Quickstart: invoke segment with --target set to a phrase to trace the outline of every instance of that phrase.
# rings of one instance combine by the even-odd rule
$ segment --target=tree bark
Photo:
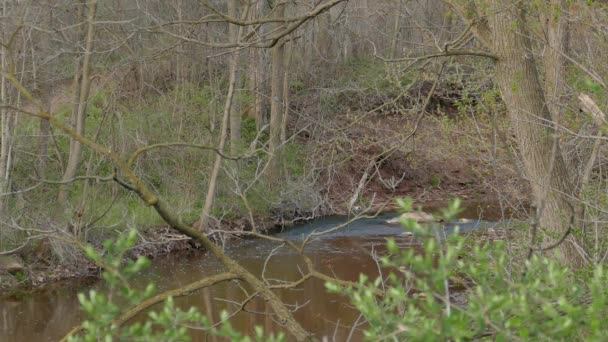
[[[0,81],[0,163],[0,217],[4,217],[6,206],[5,194],[8,188],[8,171],[7,173],[10,132],[9,122],[8,117],[9,113],[6,107],[8,103],[7,84],[5,75],[2,73]],[[6,47],[2,46],[0,49],[0,60],[2,71],[7,70],[7,52]],[[6,17],[7,8],[6,0],[2,4],[2,16]],[[2,40],[6,42],[6,27],[2,27]]]
[[[38,158],[36,168],[37,175],[41,179],[46,179],[47,166],[49,159],[49,144],[51,132],[50,122],[46,121],[40,121],[39,129],[38,148]],[[52,85],[50,85],[46,82],[38,80],[38,75],[39,69],[36,64],[36,59],[35,44],[32,44],[31,48],[32,54],[32,67],[35,91],[42,90],[47,97],[47,109],[50,114],[52,111]],[[38,44],[40,55],[50,50],[50,39],[43,39]],[[54,14],[51,6],[48,6],[46,27],[51,30],[54,28],[53,21]]]
[[[546,31],[547,47],[544,52],[545,94],[549,109],[555,122],[560,123],[560,97],[563,96],[566,84],[565,79],[566,59],[563,54],[568,52],[569,32],[567,0],[550,0],[547,5],[549,7],[542,16],[545,23]]]
[[[232,109],[237,75],[237,71],[239,60],[238,47],[230,57],[229,78],[229,87],[225,102],[223,116],[220,131],[220,138],[217,150],[221,153],[223,152],[226,144]],[[206,231],[215,199],[217,184],[223,158],[220,154],[216,154],[216,158],[212,170],[210,178],[203,211],[200,218],[199,225],[201,231]],[[234,37],[236,42],[239,40],[242,34],[243,27],[241,25],[238,29]]]
[[[331,36],[331,17],[330,13],[324,13],[318,17],[317,24],[318,29],[317,38],[317,46],[313,48],[319,53],[322,60],[328,60],[332,59]]]
[[[390,55],[393,60],[397,57],[397,48],[399,40],[400,25],[401,17],[401,0],[397,0],[395,4],[395,11],[393,19],[392,38],[391,40]]]
[[[286,144],[287,138],[287,123],[289,112],[290,103],[289,98],[289,75],[293,52],[293,43],[284,43],[289,44],[286,51],[285,55],[283,85],[283,107],[284,107],[282,116],[281,121],[281,131],[280,140],[282,145]]]
[[[488,13],[495,13],[489,17],[490,25],[494,31],[492,43],[494,52],[498,57],[496,64],[496,80],[508,109],[508,113],[522,157],[526,175],[531,184],[535,206],[540,209],[539,220],[541,229],[547,232],[545,240],[556,241],[569,232],[569,227],[573,212],[569,197],[574,195],[575,191],[565,162],[559,150],[559,145],[554,145],[554,139],[558,138],[552,119],[538,75],[536,64],[531,52],[531,43],[522,3],[506,5],[504,1],[491,0]],[[580,242],[571,234],[558,248],[560,252],[559,258],[562,263],[577,267],[583,265],[585,261],[579,250]]]
[[[271,87],[271,102],[270,125],[269,150],[270,154],[267,175],[268,185],[276,184],[280,176],[280,153],[281,141],[280,137],[282,124],[283,100],[284,62],[285,64],[284,51],[284,42],[280,41],[272,48],[272,64]],[[275,18],[280,18],[285,16],[285,3],[276,1],[274,12]],[[273,29],[278,30],[283,24],[277,23]]]
[[[241,141],[241,110],[238,101],[232,101],[232,104],[230,112],[230,147],[232,154],[237,154]],[[241,56],[241,49],[236,49],[233,53],[237,61],[236,64],[237,68],[233,71],[235,79],[235,87],[240,87],[241,81],[241,73],[238,67]],[[231,17],[238,18],[238,7],[241,0],[229,0],[228,5],[228,13]],[[236,25],[229,24],[229,35],[231,40],[236,43],[239,39],[239,33],[240,29],[236,27]]]
[[[264,50],[256,48],[250,48],[248,51],[248,62],[247,60],[248,70],[247,83],[248,93],[252,101],[246,112],[248,116],[254,119],[258,130],[262,129],[267,123],[268,119],[266,113],[267,106],[264,97],[264,77],[266,65]],[[266,1],[255,1],[251,6],[249,18],[253,20],[257,18],[266,16]],[[250,35],[254,37],[260,37],[264,35],[266,30],[266,25],[257,25],[251,27],[252,31]]]
[[[260,58],[260,50],[251,48],[248,52],[248,77],[247,82],[249,96],[253,99],[253,101],[247,111],[248,116],[253,118],[256,122],[256,126],[259,130],[264,124],[261,111],[260,80],[260,71],[261,63],[259,62]]]

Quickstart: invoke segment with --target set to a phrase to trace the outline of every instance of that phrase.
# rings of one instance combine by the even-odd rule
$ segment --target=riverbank
[[[39,287],[28,292],[16,293],[9,297],[0,295],[0,306],[6,309],[4,332],[0,327],[0,340],[21,341],[41,340],[42,335],[44,339],[57,340],[85,318],[79,306],[76,294],[93,289],[104,291],[104,282],[95,278],[80,278]],[[400,246],[415,247],[419,242],[416,238],[404,234],[398,225],[385,224],[387,220],[396,216],[390,213],[371,219],[363,219],[353,223],[347,228],[319,237],[307,245],[306,251],[319,271],[350,281],[357,281],[361,272],[372,277],[377,275],[377,265],[370,252],[384,253],[386,237],[395,237]],[[199,250],[175,251],[155,258],[149,269],[132,279],[132,285],[136,288],[145,287],[148,282],[154,282],[160,292],[179,288],[222,270],[221,264],[214,258]],[[331,294],[326,291],[322,280],[310,279],[296,291],[276,291],[288,303],[308,303],[296,312],[298,320],[310,331],[324,335],[334,332],[333,322],[337,321],[353,323],[358,314],[350,315],[343,305],[347,305],[348,298]],[[226,253],[253,272],[259,275],[266,266],[268,277],[287,280],[300,278],[301,258],[287,246],[279,248],[279,242],[256,239],[241,239],[226,245]],[[186,309],[191,306],[205,308],[205,313],[214,316],[231,304],[215,298],[239,301],[241,292],[234,284],[222,283],[211,289],[206,289],[189,294],[186,298],[176,299],[176,303]],[[314,230],[327,230],[345,221],[345,217],[331,216],[296,225],[291,229],[275,233],[277,237],[291,240],[297,243]],[[256,325],[264,324],[265,316],[255,315],[242,320],[238,318],[232,323],[244,331],[248,331],[254,319]],[[483,210],[482,218],[487,219],[491,208],[484,208],[470,204],[464,216],[474,218]],[[261,312],[266,308],[265,303],[256,299],[248,308]],[[347,336],[351,327],[341,328],[338,336]],[[192,340],[204,340],[201,336]],[[280,332],[279,326],[273,328]],[[341,309],[335,310],[339,304]]]
[[[376,152],[388,148],[358,149],[353,157],[334,167],[334,172],[324,172],[317,189],[325,201],[320,211],[302,212],[286,217],[284,213],[268,213],[254,217],[257,230],[261,232],[282,231],[296,223],[327,215],[350,215],[394,212],[397,208],[394,199],[412,197],[416,206],[421,206],[430,211],[441,209],[451,199],[456,198],[475,203],[496,203],[501,195],[507,202],[503,209],[521,206],[525,199],[518,197],[517,187],[513,186],[514,180],[506,173],[480,178],[478,173],[490,173],[486,166],[475,162],[475,156],[469,156],[465,161],[456,154],[445,155],[439,159],[430,152],[437,147],[430,143],[416,149],[412,155],[402,151],[376,162]],[[76,265],[62,265],[52,261],[51,250],[47,241],[43,240],[35,249],[29,251],[27,263],[18,257],[22,267],[11,273],[0,271],[0,294],[27,292],[46,285],[68,280],[100,277],[100,268],[82,256]],[[139,230],[139,243],[127,256],[134,258],[141,255],[153,259],[164,255],[199,250],[200,246],[188,237],[178,233],[166,225],[158,225]],[[233,231],[245,231],[253,229],[249,218],[238,218],[222,219],[213,229]],[[101,251],[104,239],[112,238],[111,234],[97,236],[88,242]],[[366,136],[377,136],[379,127],[364,127],[356,130]],[[419,132],[431,136],[435,128],[423,126]],[[369,168],[369,160],[374,160],[373,166]],[[391,179],[393,187],[388,186]]]
[[[0,273],[0,296],[17,296],[38,291],[51,285],[60,287],[62,283],[70,283],[76,281],[92,281],[99,278],[101,274],[101,268],[85,258],[77,267],[68,267],[60,265],[51,266],[38,261],[34,263],[22,265],[21,269],[17,271]],[[191,238],[176,232],[168,226],[158,226],[149,228],[140,232],[138,244],[125,256],[134,259],[140,256],[144,256],[150,259],[154,259],[171,255],[187,255],[191,253],[206,254]],[[501,212],[497,202],[486,197],[476,196],[471,189],[461,189],[459,193],[465,199],[463,217],[472,218],[478,218],[482,217],[487,220],[496,221],[514,214],[512,210]],[[415,206],[419,207],[428,212],[435,212],[445,207],[448,201],[441,197],[441,191],[425,189],[421,193],[413,195]],[[265,229],[261,232],[270,234],[289,231],[291,227],[305,222],[268,221],[258,226]],[[251,229],[244,220],[224,221],[221,226],[216,229],[234,231],[246,231]],[[379,214],[395,212],[398,207],[392,202],[384,206],[371,208],[368,212],[359,214]],[[91,244],[98,250],[102,250],[102,241],[96,241]],[[505,235],[503,231],[492,231],[491,236]],[[328,215],[344,215],[340,212],[333,212]],[[453,191],[454,187],[446,187]],[[250,239],[248,237],[235,237]]]
[[[306,146],[315,158],[305,160],[296,158],[292,163],[303,163],[317,175],[313,184],[307,184],[306,171],[291,180],[296,186],[284,195],[253,198],[264,204],[252,213],[256,228],[260,233],[282,230],[296,223],[327,215],[354,215],[364,213],[391,212],[397,210],[394,199],[411,197],[417,205],[429,206],[431,210],[438,208],[454,198],[480,203],[496,202],[500,198],[508,202],[503,209],[521,207],[525,199],[523,187],[511,168],[494,168],[493,160],[504,157],[483,144],[473,145],[467,140],[475,129],[467,123],[467,118],[456,118],[434,113],[416,127],[414,145],[411,136],[402,132],[413,132],[412,117],[392,112],[379,112],[374,114],[353,113],[328,121],[325,132],[319,137],[306,134],[307,121],[290,122],[289,131],[301,132],[294,138],[300,146]],[[63,264],[54,257],[48,238],[44,238],[35,246],[15,257],[21,266],[9,273],[0,271],[0,292],[21,291],[68,279],[96,277],[100,274],[99,268],[82,256],[70,264]],[[151,258],[178,252],[198,250],[199,246],[189,238],[150,218],[157,218],[156,213],[142,210],[137,214],[144,219],[134,225],[140,229],[139,242],[128,257],[144,256]],[[235,231],[252,230],[251,216],[223,204],[227,209],[212,229]],[[103,228],[90,235],[86,241],[101,251],[103,241],[114,236],[118,228],[110,229]],[[190,207],[179,209],[191,217],[200,212]],[[203,198],[204,193],[189,193],[191,198]],[[297,190],[304,183],[304,195],[299,195]],[[121,204],[144,207],[140,202]],[[219,240],[224,240],[218,235],[211,235]]]

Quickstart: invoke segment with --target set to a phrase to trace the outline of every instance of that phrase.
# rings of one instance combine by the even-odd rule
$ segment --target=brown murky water
[[[102,288],[100,282],[81,282],[54,286],[19,299],[0,299],[0,341],[56,341],[84,318],[79,309],[77,293],[93,288]],[[320,270],[347,280],[357,280],[361,272],[374,277],[378,276],[379,270],[371,255],[372,250],[381,253],[387,237],[396,236],[403,247],[408,248],[408,238],[399,235],[404,231],[399,227],[387,225],[384,221],[396,215],[386,215],[373,219],[358,221],[341,230],[316,240],[309,245],[307,252]],[[362,340],[362,325],[357,313],[349,304],[347,298],[326,293],[323,281],[310,280],[297,289],[281,291],[280,295],[285,302],[296,308],[295,318],[308,330],[331,341]],[[286,247],[281,248],[275,243],[257,240],[233,241],[226,249],[228,253],[254,273],[261,274],[267,261],[265,275],[266,279],[296,280],[301,276],[302,262],[296,254]],[[200,252],[181,255],[172,255],[154,260],[152,267],[146,271],[135,281],[136,285],[144,286],[152,280],[160,291],[178,288],[207,276],[222,272],[222,266],[212,258]],[[229,282],[199,291],[186,297],[175,299],[183,309],[194,305],[217,322],[219,311],[236,309],[236,303],[245,299],[248,295],[236,282]],[[247,313],[242,312],[236,315],[232,321],[233,325],[244,332],[252,332],[256,325],[263,326],[266,331],[282,331],[271,315],[265,314],[271,311],[264,301],[255,300],[246,305]],[[338,217],[329,217],[291,228],[288,232],[279,234],[283,238],[298,240],[312,231],[329,229],[346,219]],[[461,225],[462,230],[486,228],[489,223],[484,220]],[[192,330],[192,341],[215,341],[202,331]],[[476,206],[462,216],[469,218],[479,218],[479,211]],[[496,209],[486,210],[483,219],[496,220]],[[445,230],[453,230],[453,225],[447,224]]]

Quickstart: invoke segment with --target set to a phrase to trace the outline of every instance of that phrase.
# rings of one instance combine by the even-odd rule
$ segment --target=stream
[[[0,298],[0,341],[57,341],[84,318],[77,299],[77,293],[94,289],[103,289],[103,283],[89,280],[56,284],[18,298]],[[374,278],[378,276],[378,267],[371,255],[372,251],[382,253],[387,237],[395,237],[399,244],[405,248],[411,246],[412,238],[403,235],[404,229],[397,225],[389,225],[384,222],[397,214],[387,214],[371,219],[359,220],[339,230],[316,238],[308,246],[306,250],[318,269],[329,275],[334,275],[342,279],[356,281],[362,272]],[[358,341],[362,339],[362,327],[357,311],[350,306],[347,299],[341,296],[326,293],[323,281],[312,279],[295,289],[278,291],[284,302],[296,308],[295,317],[307,330],[313,332],[320,338],[338,341]],[[255,239],[229,241],[226,247],[226,252],[255,274],[263,273],[267,279],[277,279],[292,281],[299,279],[304,269],[303,263],[293,250],[270,241]],[[178,288],[205,277],[222,272],[224,268],[213,258],[202,252],[189,252],[169,255],[154,259],[151,267],[135,280],[133,285],[142,287],[152,281],[156,283],[158,292]],[[185,297],[175,299],[176,304],[185,309],[194,305],[217,322],[220,311],[236,309],[237,303],[248,297],[236,282],[225,282],[210,288],[203,289]],[[272,311],[264,301],[255,299],[246,305],[248,313],[240,312],[231,321],[234,327],[244,332],[252,332],[256,325],[264,327],[265,331],[277,332],[282,330],[267,313]],[[460,216],[472,220],[466,223],[458,223],[462,231],[489,228],[501,217],[495,207],[472,205]],[[327,230],[346,221],[346,217],[326,217],[292,227],[276,235],[281,238],[300,241],[311,232]],[[202,330],[192,330],[192,341],[216,341]],[[446,223],[443,228],[448,232],[454,229],[456,223]]]

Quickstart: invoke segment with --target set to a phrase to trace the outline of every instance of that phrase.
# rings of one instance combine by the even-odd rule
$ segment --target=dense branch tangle
[[[588,159],[586,170],[582,176],[570,175],[569,162],[560,149],[556,136],[560,109],[548,100],[555,96],[555,85],[563,83],[563,75],[555,75],[554,71],[564,67],[557,57],[545,63],[544,68],[546,77],[554,77],[544,87],[541,83],[539,72],[540,65],[531,56],[533,49],[531,37],[532,28],[528,25],[526,16],[528,3],[522,2],[508,2],[496,0],[461,1],[447,1],[468,25],[457,38],[441,47],[437,46],[438,52],[419,56],[389,59],[380,58],[387,62],[411,61],[410,66],[424,60],[449,56],[474,56],[490,58],[494,62],[496,73],[495,82],[507,107],[508,113],[523,161],[525,177],[531,184],[534,206],[540,209],[536,215],[541,227],[561,237],[558,245],[563,263],[578,266],[586,264],[588,260],[577,238],[570,232],[572,228],[568,223],[573,201],[577,200],[581,194],[576,184],[587,184],[589,170],[592,166],[599,142],[591,151],[591,155]],[[473,37],[480,42],[484,50],[464,50]],[[551,25],[551,20],[547,20],[549,35],[563,35],[563,32],[558,32],[560,25]],[[564,7],[564,1],[554,0],[550,3]],[[556,47],[549,46],[550,53]],[[589,112],[596,112],[591,109],[585,109]]]
[[[220,48],[224,49],[237,48],[272,48],[284,38],[295,31],[310,20],[320,15],[339,4],[349,0],[334,0],[319,4],[304,15],[293,17],[273,17],[274,8],[265,18],[246,20],[235,18],[223,13],[204,1],[205,7],[210,9],[216,15],[203,18],[197,21],[188,21],[165,23],[160,23],[143,29],[149,32],[157,32],[165,34],[181,41],[213,48]],[[226,43],[215,43],[192,38],[170,31],[165,28],[169,26],[184,25],[195,26],[210,23],[217,23],[224,22],[234,25],[241,26],[252,26],[255,28],[236,42]],[[265,24],[283,24],[277,28],[269,32],[264,36],[253,38],[258,32],[258,28]],[[284,3],[278,0],[274,7],[278,7],[278,3]]]
[[[94,177],[94,172],[90,174],[88,168],[86,176],[79,176],[69,177],[59,182],[42,180],[50,177],[39,176],[36,180],[43,183],[56,184],[70,183],[82,180],[113,181],[129,191],[136,193],[148,206],[152,206],[166,222],[170,224],[173,228],[199,241],[228,267],[231,279],[237,279],[252,285],[255,294],[269,301],[272,305],[277,317],[283,322],[297,339],[303,339],[308,337],[292,318],[286,307],[271,291],[275,289],[282,289],[295,287],[300,285],[309,279],[315,278],[327,281],[340,282],[315,270],[311,261],[305,253],[305,248],[308,243],[319,234],[329,233],[327,231],[311,234],[300,246],[292,241],[278,239],[253,232],[239,232],[239,234],[246,234],[260,238],[270,239],[278,244],[284,244],[295,250],[302,257],[306,264],[305,268],[300,278],[293,282],[285,283],[275,280],[265,279],[263,273],[261,278],[250,274],[231,259],[224,255],[220,249],[200,230],[186,225],[174,211],[170,210],[168,204],[158,194],[163,190],[157,191],[144,181],[144,175],[137,174],[140,169],[135,167],[144,155],[163,149],[177,150],[186,149],[208,150],[214,153],[219,166],[223,160],[236,160],[253,156],[257,151],[253,143],[247,152],[231,151],[231,153],[225,153],[222,144],[218,147],[209,142],[196,143],[188,141],[188,137],[176,139],[178,142],[165,142],[164,137],[160,139],[153,139],[154,142],[162,142],[152,144],[142,143],[138,140],[136,146],[131,148],[134,152],[130,155],[118,147],[116,152],[109,148],[105,143],[97,143],[96,139],[87,138],[76,129],[73,129],[63,121],[50,113],[55,111],[39,105],[39,109],[28,114],[54,126],[73,139],[102,155],[104,164],[107,158],[114,164],[116,172],[109,177]],[[309,2],[315,4],[307,6],[302,15],[277,13],[280,7],[286,7],[292,3],[291,1],[273,1],[259,0],[265,3],[273,2],[275,6],[261,15],[257,12],[250,16],[242,15],[239,19],[239,11],[230,11],[223,13],[224,9],[213,7],[210,2],[204,1],[195,5],[197,9],[203,8],[207,12],[200,15],[193,12],[185,19],[179,15],[175,19],[161,14],[158,18],[153,18],[150,13],[151,22],[137,24],[134,20],[130,22],[140,26],[134,28],[134,32],[141,33],[151,33],[155,40],[160,36],[170,42],[163,48],[162,52],[155,53],[153,59],[167,51],[175,49],[178,55],[175,59],[180,60],[185,45],[201,45],[192,48],[194,52],[192,57],[198,67],[200,55],[207,55],[210,50],[201,49],[200,46],[208,46],[214,48],[222,48],[221,54],[232,54],[250,48],[255,53],[260,52],[254,48],[282,47],[286,42],[295,40],[293,32],[304,25],[312,18],[320,14],[325,13],[332,7],[341,4],[345,5],[348,0],[321,0]],[[506,12],[510,13],[516,5],[510,5],[505,2],[493,1],[451,1],[469,25],[454,39],[450,42],[445,44],[439,44],[435,38],[435,51],[424,51],[428,54],[413,54],[404,58],[396,58],[392,52],[391,59],[383,59],[387,61],[411,61],[412,65],[423,60],[427,61],[433,58],[442,58],[447,61],[441,65],[449,64],[445,56],[462,56],[466,55],[486,57],[495,62],[498,66],[505,65],[507,60],[513,55],[517,55],[522,52],[504,53],[493,40],[503,36],[509,39],[514,38],[509,30],[503,35],[491,31],[501,27],[495,25],[498,21],[494,16],[502,16]],[[520,115],[514,121],[519,124],[533,126],[539,129],[538,121],[544,120],[544,131],[555,131],[554,126],[546,117],[545,112],[530,112],[527,107],[522,110],[516,106],[513,116]],[[222,23],[227,24],[216,26],[221,35],[225,34],[226,25],[231,30],[238,29],[244,32],[242,36],[236,39],[231,37],[230,41],[215,40],[207,34],[207,25],[211,23]],[[402,140],[406,141],[415,134],[424,113],[431,101],[431,97],[442,75],[440,71],[422,107],[421,113],[415,118],[413,130],[408,135],[404,134]],[[5,75],[24,97],[28,97],[31,102],[35,102],[33,96],[25,90],[22,84],[29,84],[21,82],[15,74],[15,69],[13,64],[7,73],[5,68]],[[510,72],[518,65],[509,65],[507,69],[501,69],[503,93],[507,94],[507,81],[503,80],[508,76],[508,71],[512,74],[518,74],[518,72]],[[373,161],[383,160],[401,147],[396,146],[385,150],[374,156]],[[374,113],[376,109],[362,116],[348,126],[337,130],[341,134],[348,134],[346,128],[350,128],[357,123],[361,123],[370,113]],[[250,222],[255,231],[255,222],[246,198],[241,191],[239,194],[242,198],[250,213]],[[92,19],[88,23],[100,26],[112,25],[112,22]],[[496,5],[493,11],[481,12],[480,8],[486,11],[487,6],[476,7],[475,4],[484,2],[490,5]],[[545,197],[548,190],[554,191],[558,184],[551,184],[540,192]],[[469,43],[476,37],[481,41],[482,49],[477,50],[475,45]],[[564,239],[569,238],[570,226],[565,234],[553,234],[564,238],[558,240],[558,244],[562,243]],[[395,21],[395,43],[398,39],[399,13]],[[329,31],[332,24],[329,23],[333,15],[324,16],[329,22],[321,30]],[[593,163],[591,158],[585,173],[588,181]],[[396,102],[407,95],[407,88],[393,101]],[[193,33],[201,27],[206,33],[199,36]],[[539,181],[539,177],[533,174],[529,178],[533,183]],[[120,41],[127,43],[137,33],[130,33],[128,38]],[[180,295],[176,293],[166,293],[154,298],[163,298],[163,296]],[[233,232],[215,230],[212,232],[218,232],[224,234],[237,234]],[[236,1],[234,3],[251,5],[249,1]],[[594,151],[597,151],[600,142],[597,138]],[[298,43],[308,39],[304,33]],[[354,286],[354,284],[343,282],[342,286]],[[344,57],[345,61],[353,57],[350,53],[347,59],[345,51]],[[264,63],[263,58],[255,61],[261,65]],[[388,106],[390,104],[385,102],[378,109]],[[179,73],[179,63],[175,61],[176,69]],[[512,99],[522,94],[510,94]],[[127,21],[117,20],[118,26]],[[280,104],[290,102],[277,100],[275,101]],[[526,151],[528,146],[522,145],[522,150]],[[519,18],[514,15],[514,22],[518,22]],[[205,77],[214,73],[213,72],[204,73]],[[12,43],[8,43],[7,49],[11,49]],[[553,167],[549,167],[549,174],[553,172]],[[362,180],[361,185],[367,179],[366,175]],[[51,34],[56,31],[48,30],[47,33]],[[85,21],[77,25],[85,26]],[[283,110],[283,106],[277,106],[279,110]],[[289,111],[289,106],[285,106],[285,111]],[[529,92],[526,87],[526,93],[534,94],[534,92]],[[289,83],[285,81],[288,91]],[[370,171],[375,163],[369,166]],[[300,10],[302,2],[298,2]],[[248,11],[240,11],[244,15]],[[238,183],[236,175],[234,183]],[[199,83],[192,82],[196,87]],[[524,82],[529,85],[534,82]],[[582,180],[582,185],[588,182]],[[219,4],[219,0],[212,3]],[[364,38],[360,41],[368,42]],[[202,78],[194,80],[200,82]],[[285,138],[281,143],[285,145]],[[334,57],[329,55],[328,60]],[[390,50],[394,52],[395,46]],[[551,160],[552,165],[556,160]],[[260,18],[254,18],[257,14]],[[326,46],[324,43],[318,46]],[[205,53],[197,53],[201,50]],[[534,81],[531,77],[528,81]],[[241,88],[238,84],[235,88]],[[234,93],[234,85],[233,89],[230,93]],[[275,97],[271,95],[273,102]],[[225,132],[225,128],[219,130]],[[205,201],[206,205],[211,201]],[[229,83],[240,83],[232,81]],[[223,138],[227,136],[222,133]],[[526,36],[518,31],[517,33]],[[524,75],[529,76],[530,72]],[[132,52],[136,58],[136,53]],[[233,55],[231,59],[236,59]],[[263,126],[259,124],[257,128]],[[207,213],[203,217],[208,217]],[[219,53],[213,56],[219,56]],[[19,109],[13,109],[15,112]]]
[[[81,135],[60,121],[56,117],[45,111],[43,107],[33,96],[30,92],[25,89],[13,75],[4,73],[6,77],[20,93],[38,108],[38,112],[23,112],[38,119],[49,121],[54,126],[85,146],[110,159],[129,184],[120,182],[127,189],[136,193],[146,205],[153,207],[158,214],[173,228],[199,242],[225,265],[228,270],[251,285],[268,302],[275,312],[281,324],[299,341],[314,340],[312,336],[302,328],[293,317],[290,311],[275,293],[253,274],[229,257],[202,232],[184,223],[159,196],[155,195],[133,171],[123,159],[115,152]]]
[[[526,19],[526,2],[507,2],[494,0],[463,2],[449,1],[453,6],[469,24],[477,39],[495,55],[496,84],[507,107],[507,112],[513,128],[523,161],[525,177],[530,180],[534,205],[540,209],[537,215],[540,226],[559,236],[564,236],[564,240],[560,242],[561,261],[572,266],[582,266],[587,262],[580,250],[579,240],[568,233],[571,229],[567,219],[573,206],[571,196],[576,198],[578,194],[568,169],[566,161],[560,150],[556,133],[557,109],[546,100],[552,97],[550,86],[542,86],[539,75],[539,64],[528,55],[532,52],[531,30]],[[545,75],[551,75],[551,69],[562,66],[544,64]],[[552,122],[547,127],[543,122]],[[549,32],[554,28],[548,27]]]
[[[326,231],[313,233],[299,246],[288,240],[280,239],[253,232],[239,232],[245,234],[287,244],[299,253],[307,265],[308,271],[301,279],[288,284],[278,284],[270,285],[259,279],[228,256],[204,234],[191,226],[186,225],[169,207],[159,196],[155,195],[133,171],[130,166],[140,153],[159,146],[139,150],[132,155],[129,161],[125,161],[113,151],[80,135],[49,113],[44,111],[42,107],[28,91],[10,74],[6,74],[7,79],[29,100],[37,105],[39,113],[22,111],[22,113],[43,120],[47,120],[54,126],[89,148],[113,161],[117,169],[126,178],[126,183],[113,174],[113,179],[127,190],[135,192],[147,205],[153,207],[157,212],[171,227],[201,243],[203,247],[211,251],[228,269],[228,273],[203,279],[180,289],[160,294],[129,310],[118,319],[116,323],[122,325],[139,312],[171,296],[182,296],[201,288],[210,286],[219,282],[234,279],[245,281],[271,305],[280,321],[294,336],[298,340],[315,340],[295,320],[289,310],[273,291],[275,289],[295,288],[311,277],[333,282],[345,287],[357,285],[354,283],[340,280],[315,270],[312,260],[304,254],[305,247],[314,237],[341,229],[360,217],[354,219],[346,223]],[[68,336],[80,332],[78,327],[69,332]],[[162,148],[172,144],[160,144]],[[377,295],[383,295],[380,290]]]
[[[172,228],[200,242],[204,248],[208,250],[224,264],[228,271],[227,276],[217,281],[221,281],[229,279],[239,279],[251,285],[254,291],[270,304],[279,322],[299,341],[314,340],[313,336],[306,332],[294,318],[287,307],[266,283],[244,268],[231,258],[224,254],[221,248],[216,245],[201,231],[186,224],[172,211],[167,203],[150,189],[134,171],[132,167],[138,156],[148,151],[159,148],[184,147],[213,150],[220,158],[237,159],[241,157],[231,158],[223,154],[221,149],[208,146],[182,143],[181,142],[150,145],[139,149],[127,160],[123,159],[118,153],[85,136],[80,132],[66,124],[46,110],[43,104],[38,101],[33,94],[26,89],[15,75],[13,65],[8,68],[2,70],[4,76],[10,82],[20,95],[26,99],[36,107],[36,111],[28,111],[20,110],[22,113],[47,122],[64,133],[76,142],[109,159],[114,165],[116,169],[115,175],[103,179],[112,179],[124,188],[137,194],[147,206],[151,206]],[[277,31],[270,37],[258,42],[248,43],[247,46],[266,47],[272,47],[283,37],[293,31],[312,18],[344,0],[336,0],[316,7],[310,12],[303,16],[287,21],[293,23]],[[171,295],[181,295],[176,293],[169,293],[160,295],[142,304],[142,309]],[[214,277],[206,280],[201,280],[203,285],[193,285],[184,290],[187,292],[216,282]],[[123,323],[141,308],[133,308],[120,319]],[[243,45],[238,42],[225,47],[238,47]],[[317,274],[327,280],[333,278]],[[71,182],[78,177],[70,177]],[[225,17],[229,22],[232,18]],[[307,264],[312,267],[309,259]],[[241,22],[238,24],[251,24]]]

